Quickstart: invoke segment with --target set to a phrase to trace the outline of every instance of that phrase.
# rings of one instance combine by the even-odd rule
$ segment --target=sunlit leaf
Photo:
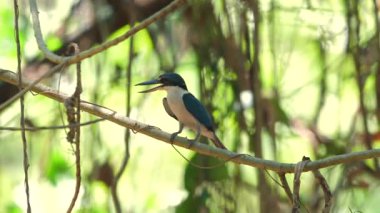
[[[47,165],[46,172],[46,178],[54,185],[58,184],[59,179],[66,176],[70,176],[72,174],[71,171],[72,167],[62,154],[61,152],[55,151],[51,154],[51,157]]]

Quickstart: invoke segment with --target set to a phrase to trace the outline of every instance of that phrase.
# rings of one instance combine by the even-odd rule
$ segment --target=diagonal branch
[[[271,170],[277,172],[290,173],[294,173],[295,164],[287,163],[281,163],[274,161],[257,158],[247,154],[242,154],[242,155],[226,150],[219,149],[214,147],[199,143],[194,144],[189,148],[190,144],[185,137],[176,137],[173,144],[186,148],[207,156],[215,157],[238,164],[242,164],[261,169]],[[105,119],[124,127],[170,144],[170,134],[156,127],[145,124],[134,120],[117,113],[84,101],[81,101],[80,106],[82,110],[91,114]],[[368,159],[380,157],[380,149],[372,149],[374,150],[369,150],[333,156],[315,161],[310,162],[304,167],[303,172],[305,172],[342,164],[360,161]],[[42,84],[38,84],[32,87],[32,90],[45,96],[60,102],[64,102],[69,96],[61,93],[53,89]],[[6,70],[0,69],[0,80],[16,85],[18,84],[17,75],[13,72]],[[23,86],[26,87],[31,84],[31,80],[23,79]]]
[[[50,75],[63,69],[66,65],[66,63],[64,62],[55,66],[39,78],[33,81],[34,82],[29,82],[28,86],[25,87],[16,94],[0,105],[0,111],[10,104],[14,101],[20,98],[27,92],[31,90],[32,87],[37,84],[41,81],[46,77]]]
[[[291,203],[292,201],[293,196],[288,183],[286,179],[285,173],[281,172],[278,173],[281,183],[281,187],[285,189],[284,190],[287,196],[290,201]]]
[[[314,170],[312,171],[317,181],[320,185],[322,189],[324,194],[325,202],[324,208],[322,212],[325,213],[331,212],[330,211],[332,204],[332,196],[333,196],[331,192],[330,188],[326,180],[323,176],[319,170]]]
[[[69,64],[73,64],[83,60],[83,59],[88,58],[109,48],[116,45],[121,42],[127,39],[141,30],[147,27],[151,24],[164,17],[174,11],[187,1],[185,0],[175,0],[165,7],[143,21],[139,24],[133,27],[128,31],[124,34],[112,40],[105,42],[101,45],[97,46],[73,56],[68,57],[60,56],[55,54],[49,50],[44,42],[41,30],[38,14],[38,9],[37,5],[36,0],[29,0],[31,14],[33,22],[33,28],[37,43],[39,48],[48,59],[53,62],[57,63],[61,63],[66,62]]]
[[[79,54],[73,56],[67,57],[57,55],[53,53],[49,50],[44,42],[42,34],[39,20],[38,15],[38,10],[37,5],[35,0],[29,0],[31,15],[32,15],[34,32],[38,46],[45,56],[49,60],[59,64],[35,81],[35,84],[39,82],[46,77],[59,70],[63,67],[79,62],[86,58],[88,58],[109,48],[116,45],[121,42],[127,39],[141,30],[147,27],[151,24],[164,17],[174,11],[179,7],[187,1],[185,0],[176,0],[171,3],[162,9],[132,28],[124,34],[112,40],[106,42],[100,45],[88,50],[84,51]],[[30,90],[30,88],[25,88],[16,95],[9,99],[0,106],[0,110],[4,108],[11,103],[22,96],[25,92]]]

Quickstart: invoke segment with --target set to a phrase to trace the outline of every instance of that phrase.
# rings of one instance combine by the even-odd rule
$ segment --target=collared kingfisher
[[[161,75],[156,79],[155,79],[137,84],[134,86],[143,85],[161,84],[159,86],[139,92],[142,93],[146,93],[164,89],[167,93],[167,97],[163,99],[163,105],[166,111],[170,116],[179,121],[179,130],[171,135],[170,141],[173,141],[176,136],[182,132],[184,126],[188,127],[196,132],[196,138],[190,141],[193,143],[199,140],[200,134],[208,138],[219,148],[226,149],[226,148],[215,134],[215,129],[211,117],[205,108],[188,90],[184,80],[181,76],[175,73],[166,73]]]

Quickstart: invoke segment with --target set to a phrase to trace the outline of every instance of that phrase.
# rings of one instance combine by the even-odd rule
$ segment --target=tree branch
[[[325,202],[324,208],[322,212],[325,213],[326,213],[330,212],[332,204],[332,194],[327,182],[325,178],[324,178],[319,170],[313,170],[313,173],[317,181],[320,185],[322,189],[324,194]]]
[[[292,201],[293,205],[292,209],[292,213],[299,213],[300,211],[300,209],[301,203],[299,194],[301,181],[300,178],[306,165],[310,162],[310,159],[306,157],[303,157],[302,161],[298,162],[295,167],[294,173],[293,190],[293,196]]]
[[[284,190],[286,194],[289,199],[290,202],[292,202],[292,200],[293,196],[288,183],[286,179],[285,173],[279,172],[281,173],[278,173],[281,183],[281,186]]]
[[[28,149],[28,145],[26,137],[25,124],[25,111],[24,98],[23,94],[20,98],[20,118],[21,134],[23,149],[23,157],[24,177],[25,189],[27,204],[27,212],[30,213],[31,211],[30,196],[29,179],[28,175],[29,163]],[[19,12],[18,1],[14,0],[14,11],[15,15],[14,19],[15,25],[15,37],[17,49],[17,69],[18,85],[17,85],[20,91],[22,90],[22,84],[21,61],[21,50],[18,19],[19,17]]]
[[[49,50],[44,42],[41,30],[38,14],[38,9],[37,5],[36,0],[29,0],[31,14],[33,22],[33,28],[37,43],[39,48],[48,59],[53,62],[57,63],[61,63],[66,62],[69,64],[73,64],[83,60],[103,51],[125,40],[151,24],[164,17],[174,11],[179,7],[187,1],[185,0],[175,0],[165,7],[151,16],[146,19],[139,24],[133,27],[128,31],[124,34],[112,40],[103,43],[88,50],[81,52],[80,54],[68,57],[60,56],[55,54]]]
[[[76,72],[77,76],[76,81],[77,82],[75,90],[72,96],[64,102],[67,109],[67,113],[68,119],[70,124],[80,124],[81,112],[80,109],[80,95],[82,92],[81,64],[82,63],[78,62],[76,68]],[[79,194],[81,182],[81,163],[80,140],[80,125],[76,125],[78,126],[71,128],[67,134],[67,141],[75,143],[75,154],[76,162],[75,160],[76,168],[76,182],[74,194],[71,202],[68,208],[67,213],[71,213],[74,207]],[[73,43],[68,46],[73,49],[74,54],[78,54],[80,51],[78,45],[75,43]],[[73,133],[73,137],[70,139],[70,133]],[[71,109],[75,107],[77,111]],[[73,118],[72,120],[69,118]]]
[[[27,87],[25,87],[16,94],[0,105],[0,111],[13,102],[22,96],[27,92],[31,90],[32,87],[41,81],[46,77],[50,75],[63,69],[66,65],[66,63],[64,62],[55,66],[39,78],[32,82],[29,83]]]
[[[281,163],[274,161],[257,158],[247,154],[240,154],[226,150],[220,149],[200,143],[195,143],[189,149],[190,143],[186,138],[180,137],[176,137],[173,144],[195,151],[201,154],[226,160],[239,164],[247,165],[255,168],[271,170],[277,172],[290,173],[294,173],[295,164],[289,163]],[[171,144],[170,139],[171,134],[167,133],[156,127],[139,122],[114,112],[108,109],[83,101],[81,101],[80,106],[82,110],[91,114],[105,119],[124,127],[162,141]],[[372,149],[374,150],[369,150],[339,155],[334,156],[310,162],[304,167],[303,172],[324,168],[341,164],[354,162],[380,157],[380,149]],[[64,102],[69,96],[61,93],[53,89],[42,84],[38,84],[32,87],[32,90],[45,96],[60,102]],[[0,80],[16,85],[18,84],[17,75],[13,72],[6,70],[0,69]],[[24,78],[22,81],[24,88],[31,84],[31,81]]]

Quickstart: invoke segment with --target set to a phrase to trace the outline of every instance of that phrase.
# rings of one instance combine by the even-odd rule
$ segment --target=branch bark
[[[207,156],[214,157],[224,160],[257,168],[271,170],[276,172],[289,173],[294,173],[295,164],[289,163],[281,163],[274,161],[257,158],[247,154],[240,154],[226,150],[220,149],[200,143],[195,143],[189,149],[190,143],[186,138],[180,137],[176,137],[173,143],[175,145],[186,148]],[[82,100],[80,104],[81,110],[96,116],[103,118],[116,124],[164,142],[171,144],[170,139],[171,134],[163,131],[159,128],[142,123],[129,118],[102,107],[100,107]],[[380,157],[380,149],[372,149],[374,150],[369,150],[338,155],[310,162],[304,167],[303,172],[310,171],[342,164],[360,161],[368,159]],[[58,91],[46,86],[42,84],[37,84],[32,87],[33,91],[62,103],[70,96],[60,93]],[[8,70],[0,69],[0,80],[16,85],[18,84],[18,79],[16,74]],[[30,80],[24,78],[22,81],[22,86],[26,87],[31,84]]]
[[[23,150],[23,159],[24,175],[25,191],[27,203],[27,212],[29,213],[32,211],[30,201],[29,174],[28,176],[29,162],[28,149],[28,145],[26,137],[25,124],[25,111],[24,98],[23,94],[20,98],[20,118],[21,134]],[[14,0],[14,11],[15,15],[14,19],[15,27],[15,38],[17,49],[17,66],[18,86],[19,90],[22,90],[22,85],[21,62],[21,50],[18,19],[19,17],[19,12],[18,1]]]
[[[71,213],[74,207],[79,194],[81,183],[81,163],[80,140],[80,130],[81,126],[77,125],[75,128],[71,128],[67,134],[67,138],[69,142],[74,142],[75,146],[76,181],[76,183],[73,197],[67,211],[69,213]],[[80,106],[80,95],[82,92],[81,62],[78,62],[76,68],[77,80],[76,78],[77,84],[75,90],[72,96],[64,102],[67,109],[67,114],[68,118],[72,117],[74,119],[72,120],[69,119],[69,124],[80,124],[81,115]],[[78,46],[75,42],[68,46],[73,49],[74,54],[78,54],[80,51]],[[70,138],[70,132],[73,132],[73,138]],[[68,110],[73,107],[74,107],[75,105],[76,110]],[[71,116],[69,112],[73,112]]]
[[[322,189],[324,194],[325,202],[324,208],[322,212],[325,213],[326,213],[330,212],[332,204],[332,198],[333,196],[330,189],[328,184],[326,180],[323,176],[320,171],[316,170],[314,170],[313,173],[317,181],[320,185]]]
[[[141,30],[147,27],[151,24],[164,17],[174,11],[187,1],[185,0],[175,0],[171,3],[162,9],[132,28],[124,34],[112,40],[106,42],[98,46],[96,46],[88,50],[84,51],[79,54],[69,57],[60,56],[55,54],[49,50],[44,42],[41,30],[38,14],[38,9],[37,5],[36,0],[29,0],[31,14],[33,22],[33,28],[37,43],[39,48],[48,59],[53,62],[58,63],[62,63],[73,64],[83,60],[83,59],[88,58],[113,46],[127,39]]]

